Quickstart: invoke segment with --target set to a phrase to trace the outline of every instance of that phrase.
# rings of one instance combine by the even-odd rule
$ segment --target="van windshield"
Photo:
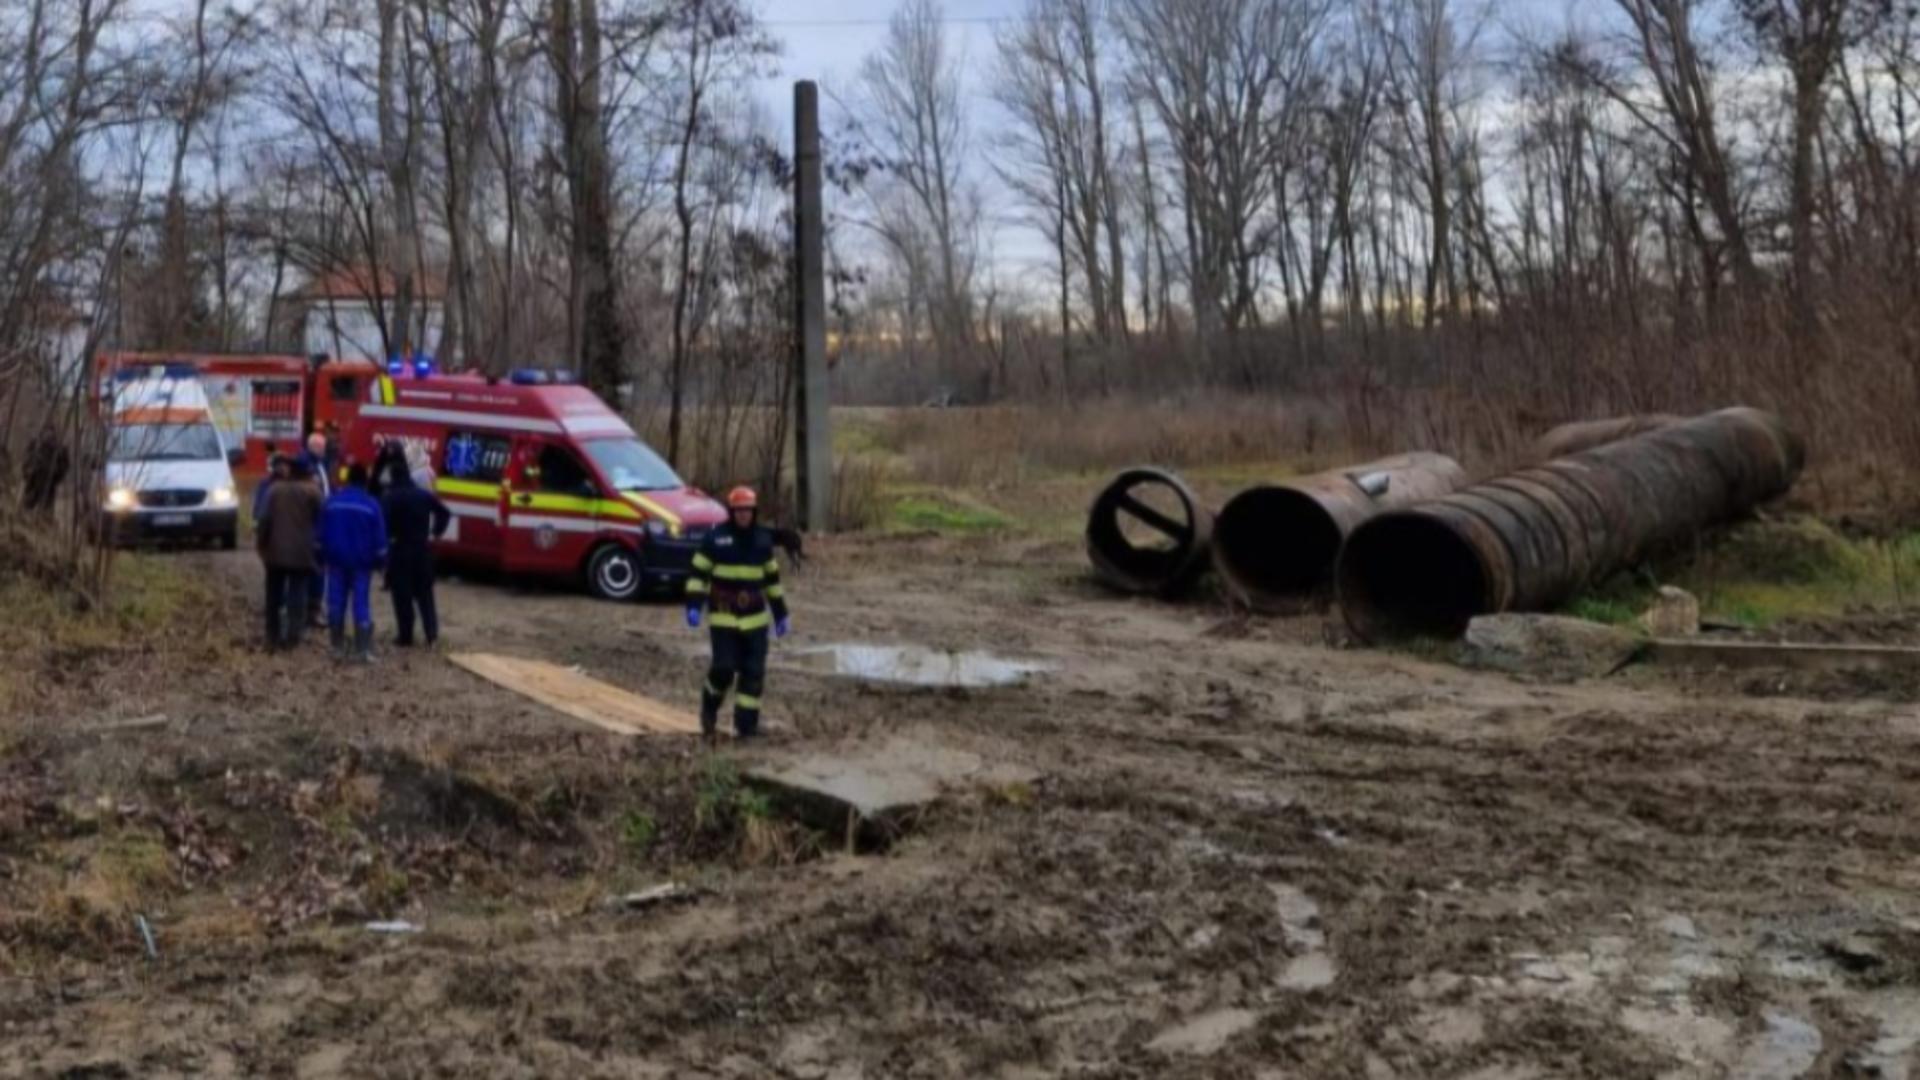
[[[119,425],[113,429],[109,460],[117,462],[191,460],[214,460],[224,458],[221,444],[215,429],[209,424],[136,424]]]
[[[652,491],[677,489],[684,485],[672,468],[648,446],[636,439],[615,438],[588,441],[583,444],[584,449],[615,489],[622,491]]]

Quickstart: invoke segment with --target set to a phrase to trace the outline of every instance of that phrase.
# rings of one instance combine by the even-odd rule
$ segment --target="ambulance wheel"
[[[620,601],[632,600],[640,593],[643,580],[640,558],[636,553],[619,544],[607,543],[595,550],[588,561],[586,569],[587,584],[592,594],[601,599]]]

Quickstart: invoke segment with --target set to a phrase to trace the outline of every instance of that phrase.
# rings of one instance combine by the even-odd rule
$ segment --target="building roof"
[[[391,273],[384,267],[370,269],[363,265],[337,269],[314,276],[293,295],[297,298],[312,301],[330,300],[363,302],[376,297],[383,300],[394,298],[395,290]],[[431,270],[415,274],[414,291],[416,300],[443,301],[446,292],[444,280]]]

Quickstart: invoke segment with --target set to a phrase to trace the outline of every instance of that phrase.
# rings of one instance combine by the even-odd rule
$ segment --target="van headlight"
[[[217,507],[229,507],[235,505],[236,501],[233,489],[229,487],[218,487],[212,490],[210,497],[210,505]]]
[[[118,511],[132,510],[136,504],[135,494],[132,489],[124,487],[116,487],[109,490],[106,499],[106,509]]]
[[[667,537],[669,531],[665,522],[659,519],[649,519],[646,523],[645,528],[648,535],[657,538]]]

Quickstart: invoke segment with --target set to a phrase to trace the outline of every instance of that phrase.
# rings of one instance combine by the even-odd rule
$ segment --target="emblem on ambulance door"
[[[541,525],[535,531],[533,539],[535,545],[540,551],[551,551],[558,543],[558,535],[556,529],[550,525]]]

